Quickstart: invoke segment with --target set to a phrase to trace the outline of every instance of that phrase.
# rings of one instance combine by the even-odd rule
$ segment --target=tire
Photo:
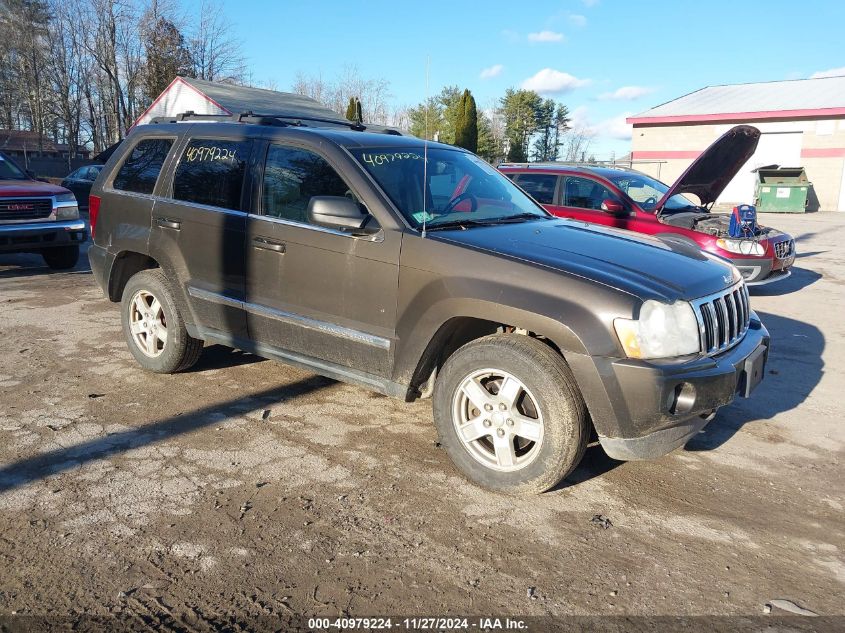
[[[471,481],[485,488],[510,494],[537,494],[552,488],[574,470],[584,455],[591,429],[585,405],[569,367],[557,352],[537,339],[517,334],[496,334],[472,341],[456,351],[445,363],[436,380],[433,397],[434,418],[441,443],[457,468]],[[481,416],[481,402],[486,412]]]
[[[156,373],[175,373],[186,370],[196,363],[203,349],[203,340],[192,338],[187,332],[184,320],[179,312],[168,280],[160,269],[140,271],[130,278],[123,291],[121,302],[121,316],[123,332],[131,353],[142,367]]]
[[[80,254],[80,250],[78,245],[71,245],[44,249],[41,254],[48,267],[54,270],[66,270],[75,267],[78,261]]]

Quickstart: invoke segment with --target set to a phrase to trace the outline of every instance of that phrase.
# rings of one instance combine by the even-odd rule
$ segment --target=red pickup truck
[[[503,164],[498,168],[555,215],[656,236],[666,241],[690,245],[729,260],[736,266],[749,286],[771,283],[788,277],[796,255],[794,239],[789,235],[770,227],[759,226],[753,238],[736,239],[729,234],[730,215],[710,212],[713,204],[731,180],[754,153],[761,134],[753,126],[741,125],[731,129],[703,152],[671,187],[643,173],[628,168],[554,163]],[[694,195],[698,200],[691,200],[687,195]]]
[[[87,238],[85,222],[80,218],[78,205],[73,193],[62,187],[35,180],[8,157],[0,152],[0,253],[40,253],[50,268],[59,270],[73,268],[79,259],[80,246]]]

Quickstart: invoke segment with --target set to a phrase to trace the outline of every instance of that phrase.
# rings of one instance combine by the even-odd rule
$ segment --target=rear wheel
[[[41,254],[48,267],[55,270],[63,270],[70,269],[76,266],[80,253],[79,245],[71,245],[44,249]]]
[[[570,370],[560,355],[541,341],[526,336],[509,334],[488,336],[464,345],[448,359],[438,377],[434,391],[434,416],[442,444],[457,467],[473,482],[490,489],[515,494],[544,492],[569,474],[581,460],[589,437],[589,426],[584,403]]]
[[[186,370],[195,364],[202,351],[204,341],[191,337],[188,333],[183,319],[179,312],[167,279],[160,269],[140,271],[128,281],[122,295],[121,308],[123,331],[131,353],[144,368],[157,373],[173,373]]]

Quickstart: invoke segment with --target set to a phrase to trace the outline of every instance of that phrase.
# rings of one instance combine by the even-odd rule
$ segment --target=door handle
[[[262,237],[255,237],[252,241],[253,247],[261,249],[270,250],[275,252],[284,253],[287,251],[284,243]]]
[[[158,217],[156,220],[156,224],[160,227],[165,228],[169,228],[177,230],[180,230],[181,226],[181,222],[179,221],[168,219],[169,218]]]

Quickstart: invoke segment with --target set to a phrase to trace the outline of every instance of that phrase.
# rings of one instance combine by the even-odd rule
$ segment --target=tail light
[[[99,214],[101,200],[99,196],[91,195],[89,197],[89,222],[92,240],[94,238],[96,226]]]

